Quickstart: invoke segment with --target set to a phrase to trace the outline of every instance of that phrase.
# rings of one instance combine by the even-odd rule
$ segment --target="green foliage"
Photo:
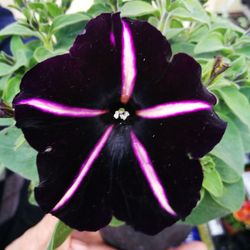
[[[112,227],[118,227],[124,225],[124,222],[119,220],[113,216],[113,217],[109,225]]]
[[[26,178],[34,181],[38,181],[38,176],[36,166],[36,157],[37,153],[27,144],[21,131],[13,126],[9,126],[11,127],[6,128],[0,132],[0,158],[1,162],[4,166]]]
[[[126,2],[120,9],[122,16],[129,16],[137,17],[145,15],[154,13],[156,10],[152,5],[146,2],[142,1],[128,1],[130,2]]]
[[[57,224],[55,229],[48,247],[47,250],[54,250],[58,248],[59,246],[63,244],[63,243],[67,238],[72,231],[73,229],[66,225],[61,221],[60,220]]]
[[[201,162],[203,169],[204,177],[202,186],[212,195],[216,197],[221,197],[223,194],[223,186],[222,179],[218,171],[217,171],[215,163],[211,157],[207,156],[205,156],[202,160],[201,158]]]
[[[192,225],[196,225],[204,223],[212,219],[224,216],[235,211],[240,208],[244,200],[244,186],[242,180],[241,180],[231,185],[226,184],[224,194],[220,198],[212,197],[208,192],[204,191],[204,193],[196,208],[194,208],[192,212],[184,221],[184,222]]]
[[[19,23],[14,23],[9,25],[0,31],[0,37],[5,36],[11,36],[15,35],[24,36],[34,36],[40,38],[39,33],[34,30],[32,30],[29,28]]]
[[[220,117],[224,118],[228,123],[227,128],[225,133],[220,143],[217,145],[215,147],[210,153],[223,161],[231,168],[233,169],[240,175],[243,173],[245,160],[245,155],[244,148],[239,131],[235,124],[228,117],[222,116]]]
[[[82,14],[78,13],[80,14],[73,14],[61,15],[57,17],[54,19],[50,28],[50,32],[53,33],[54,33],[59,30],[66,27],[82,21],[89,20],[89,17],[86,15]]]
[[[199,42],[196,45],[194,49],[194,53],[197,54],[199,54],[211,52],[223,50],[225,47],[223,43],[223,35],[217,32],[212,32],[200,38]],[[209,43],[209,47],[208,45]]]
[[[241,177],[245,162],[245,154],[250,151],[250,38],[244,29],[235,25],[229,20],[206,11],[198,0],[157,0],[153,1],[147,0],[95,0],[89,10],[84,13],[65,14],[71,3],[71,0],[62,0],[60,5],[53,1],[47,1],[43,0],[31,1],[15,0],[13,7],[23,13],[24,18],[0,30],[0,40],[11,36],[11,56],[0,51],[0,97],[9,108],[13,99],[19,88],[22,77],[28,70],[38,63],[50,57],[67,52],[77,35],[83,31],[88,20],[103,12],[120,11],[121,15],[148,21],[157,28],[169,39],[174,53],[183,52],[192,55],[202,65],[202,78],[204,83],[211,91],[217,95],[218,102],[215,108],[220,117],[227,121],[228,127],[221,142],[213,149],[209,155],[201,159],[204,177],[201,200],[185,222],[191,224],[198,224],[229,213],[239,208],[244,198],[244,191]],[[35,160],[36,153],[25,140],[21,131],[14,127],[13,119],[0,119],[0,125],[8,126],[0,134],[0,169],[4,166],[37,183],[38,179]],[[59,223],[52,240],[49,249],[54,249],[61,244],[71,231],[65,224]],[[23,44],[23,38],[31,37],[36,39]],[[111,225],[116,226],[121,224],[114,218]],[[220,56],[221,62],[215,66],[217,61],[216,56]],[[226,71],[226,65],[230,65]]]

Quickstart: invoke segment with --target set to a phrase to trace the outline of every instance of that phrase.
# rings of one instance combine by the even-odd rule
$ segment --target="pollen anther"
[[[120,110],[116,110],[113,116],[115,119],[121,119],[125,121],[130,115],[130,113],[123,108],[118,109]]]

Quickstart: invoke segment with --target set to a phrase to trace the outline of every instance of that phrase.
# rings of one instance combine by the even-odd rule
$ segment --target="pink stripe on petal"
[[[164,118],[181,115],[183,114],[195,112],[204,110],[208,110],[211,109],[211,105],[208,103],[200,101],[182,101],[180,102],[166,103],[149,108],[137,111],[136,114],[141,117],[151,119],[155,119]]]
[[[131,132],[132,147],[135,155],[138,161],[142,171],[155,197],[159,203],[162,208],[172,215],[174,216],[178,215],[176,213],[171,207],[160,180],[157,175],[155,171],[151,161],[145,148],[144,147],[133,132]]]
[[[91,152],[88,157],[82,165],[81,167],[78,175],[64,195],[51,211],[55,211],[59,209],[65,205],[72,197],[77,190],[88,173],[95,160],[97,159],[101,151],[105,145],[112,131],[113,126],[112,125],[108,127]]]
[[[125,104],[126,103],[128,102],[132,94],[134,88],[136,77],[137,72],[136,67],[136,60],[135,49],[132,34],[127,23],[124,21],[122,21],[122,83],[121,98],[121,102]]]
[[[17,105],[28,105],[32,107],[36,108],[44,112],[50,113],[58,116],[77,117],[91,117],[101,115],[106,113],[109,111],[103,110],[99,110],[83,108],[66,106],[58,103],[49,101],[47,100],[36,98],[33,98],[29,99],[23,100],[17,103]]]
[[[113,32],[111,32],[110,35],[110,41],[113,46],[115,46],[116,45],[115,36]]]

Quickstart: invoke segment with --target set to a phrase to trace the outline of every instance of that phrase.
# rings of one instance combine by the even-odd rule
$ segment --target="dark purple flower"
[[[120,18],[119,14],[103,14],[89,22],[84,32],[78,36],[69,53],[49,59],[37,65],[24,76],[21,86],[21,91],[16,97],[14,102],[17,124],[23,131],[27,140],[38,152],[37,162],[40,178],[40,184],[35,191],[36,199],[44,211],[52,213],[70,226],[79,230],[97,230],[108,224],[113,216],[131,225],[136,229],[149,234],[154,234],[188,215],[199,200],[203,174],[198,158],[209,152],[220,140],[227,125],[211,110],[217,99],[204,88],[201,82],[201,67],[195,60],[186,54],[178,54],[172,57],[170,45],[158,30],[146,22]]]

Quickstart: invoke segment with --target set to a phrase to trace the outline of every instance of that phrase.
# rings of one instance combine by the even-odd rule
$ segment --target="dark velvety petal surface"
[[[121,161],[119,166],[115,171],[112,193],[113,197],[112,201],[114,214],[119,220],[124,220],[131,225],[137,230],[149,234],[156,234],[166,227],[171,225],[180,219],[188,215],[195,206],[200,196],[200,192],[203,176],[201,167],[198,161],[194,160],[190,160],[187,156],[178,154],[174,155],[167,152],[163,144],[160,148],[157,144],[147,145],[145,147],[152,161],[154,168],[158,175],[163,185],[171,206],[179,216],[174,217],[161,208],[150,188],[131,149],[126,156],[126,160]]]
[[[39,151],[37,162],[41,184],[36,190],[36,197],[39,204],[45,212],[50,212],[65,193],[76,177],[82,164],[97,141],[103,133],[107,125],[100,116],[89,118],[70,118],[47,113],[27,105],[18,105],[19,102],[30,98],[37,98],[72,107],[102,109],[108,107],[107,100],[116,100],[120,98],[120,64],[116,62],[117,56],[109,39],[112,28],[111,21],[111,14],[106,14],[93,19],[91,24],[96,23],[103,32],[99,34],[98,48],[94,46],[97,37],[90,36],[87,28],[82,40],[78,45],[83,48],[87,44],[86,49],[88,53],[84,56],[81,54],[82,50],[77,53],[66,54],[49,59],[37,65],[24,76],[21,85],[21,91],[14,100],[15,114],[18,127],[22,128],[26,138],[31,145]],[[108,165],[102,153],[92,167],[83,184],[75,194],[67,205],[54,213],[69,225],[80,230],[96,230],[107,224],[111,218],[111,214],[108,204],[108,192],[110,179]]]
[[[213,148],[221,139],[225,131],[226,123],[219,118],[213,111],[200,111],[192,113],[164,119],[143,119],[135,125],[135,129],[144,139],[147,145],[159,145],[156,147],[164,147],[167,152],[177,153],[182,153],[186,155],[190,154],[192,157],[197,158],[201,157],[213,149]]]
[[[148,85],[154,86],[154,82],[155,83],[159,81],[163,75],[168,65],[168,61],[172,54],[169,42],[166,39],[157,29],[148,23],[144,21],[138,21],[125,18],[124,20],[128,25],[128,26],[131,31],[135,49],[136,64],[137,72],[134,94],[135,99],[139,96],[146,90]]]
[[[174,56],[171,61],[169,65],[165,69],[164,75],[157,81],[150,81],[142,74],[141,79],[142,84],[137,84],[135,88],[134,98],[142,108],[150,107],[156,105],[169,102],[191,100],[202,100],[210,103],[214,105],[216,103],[216,99],[214,95],[209,92],[201,83],[201,66],[191,57],[183,53],[179,53]]]
[[[85,107],[97,108],[101,109],[106,103],[107,99],[113,98],[120,99],[120,60],[110,40],[110,33],[112,29],[111,14],[102,15],[91,21],[96,26],[103,32],[95,31],[95,36],[91,36],[91,29],[86,28],[85,34],[78,37],[72,49],[70,54],[63,55],[51,58],[37,65],[24,76],[21,85],[21,92],[14,102],[29,97],[35,97],[46,98],[55,102],[60,102],[66,105]],[[82,49],[76,51],[77,46]],[[96,39],[97,35],[99,40]]]
[[[57,203],[63,196],[77,176],[81,166],[99,138],[102,134],[101,130],[95,134],[91,133],[85,126],[85,130],[78,130],[78,140],[73,131],[66,134],[65,137],[57,141],[55,146],[44,152],[39,153],[37,161],[40,179],[40,183],[35,192],[36,199],[41,207],[45,212],[50,212]],[[110,177],[109,165],[106,156],[105,148],[93,164],[90,170],[75,193],[65,206],[53,212],[53,213],[67,224],[72,227],[79,230],[97,230],[109,223],[111,216],[111,212],[109,203]]]
[[[150,145],[159,139],[157,143],[159,145],[164,145],[167,150],[173,149],[186,154],[190,154],[194,157],[201,157],[212,149],[221,139],[224,133],[227,124],[221,120],[213,111],[199,111],[192,113],[171,117],[164,119],[144,119],[135,125],[135,129],[144,136],[148,145]],[[157,104],[190,100],[201,100],[209,103],[213,106],[216,102],[216,99],[214,95],[207,91],[201,82],[201,67],[196,61],[189,56],[184,54],[177,54],[172,60],[163,78],[155,86],[143,91],[137,100],[139,100],[141,106],[150,107]]]

